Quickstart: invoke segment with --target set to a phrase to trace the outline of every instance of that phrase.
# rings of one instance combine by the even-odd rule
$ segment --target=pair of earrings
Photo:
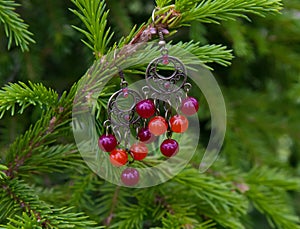
[[[159,136],[166,135],[166,139],[160,144],[160,151],[166,157],[171,157],[177,154],[179,150],[179,145],[177,141],[172,138],[172,133],[184,133],[188,128],[189,124],[187,116],[195,115],[199,108],[198,100],[193,97],[187,96],[192,84],[187,83],[187,76],[185,67],[179,59],[173,56],[169,56],[167,48],[161,32],[159,33],[160,39],[159,44],[161,47],[161,56],[151,61],[146,70],[145,76],[146,84],[142,89],[142,93],[129,88],[122,71],[119,71],[121,82],[121,89],[113,94],[108,101],[108,118],[104,125],[106,128],[106,133],[100,136],[98,143],[100,149],[109,153],[109,159],[112,165],[118,167],[132,163],[136,160],[142,160],[147,157],[149,151],[147,145],[153,142]],[[137,169],[128,166],[121,174],[121,181],[128,186],[133,186],[139,182],[139,173]],[[130,146],[129,139],[132,131],[134,129],[137,141]],[[170,68],[173,68],[171,76],[169,74]],[[110,127],[114,134],[109,134]],[[128,106],[129,99],[132,104]],[[127,104],[123,107],[122,103]]]

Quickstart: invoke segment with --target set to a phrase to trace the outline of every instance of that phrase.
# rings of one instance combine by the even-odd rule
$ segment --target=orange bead
[[[126,150],[122,149],[114,149],[110,154],[110,160],[111,164],[117,167],[119,167],[125,165],[128,161],[128,156],[126,152]]]
[[[148,128],[151,133],[156,136],[162,135],[163,134],[167,131],[168,127],[168,125],[166,121],[163,117],[159,116],[155,116],[149,121]]]
[[[170,122],[171,130],[176,133],[181,133],[185,132],[188,128],[188,120],[185,116],[181,115],[177,115],[173,116],[170,120]]]
[[[148,149],[145,143],[141,142],[140,142],[133,144],[130,149],[131,153],[132,151],[133,157],[136,160],[142,160],[146,157],[148,153]]]

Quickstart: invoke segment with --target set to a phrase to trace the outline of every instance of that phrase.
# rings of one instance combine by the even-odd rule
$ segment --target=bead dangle
[[[147,145],[151,143],[161,136],[166,138],[161,143],[159,148],[162,155],[167,158],[174,156],[179,152],[179,143],[172,137],[173,133],[182,134],[189,128],[189,122],[187,116],[195,115],[200,107],[196,98],[187,96],[191,88],[191,84],[187,82],[187,73],[184,64],[177,58],[170,55],[161,31],[158,31],[161,56],[154,59],[148,64],[145,74],[145,83],[140,92],[129,88],[122,71],[119,71],[121,81],[120,86],[121,88],[109,98],[107,112],[108,118],[104,123],[107,132],[99,137],[98,145],[101,150],[109,153],[109,160],[112,165],[118,167],[131,164],[135,161],[139,161],[145,159],[149,153]],[[133,186],[137,184],[139,180],[139,174],[138,170],[132,167],[128,167],[121,173],[121,181],[128,186]],[[136,141],[130,144],[130,135],[134,133]]]
[[[160,136],[166,134],[167,139],[162,142],[160,146],[160,151],[164,156],[169,157],[176,155],[179,150],[179,143],[174,139],[172,139],[172,133],[184,133],[188,128],[189,123],[187,117],[198,112],[199,106],[198,101],[192,97],[188,97],[188,93],[191,87],[191,84],[187,83],[187,73],[184,65],[178,58],[169,55],[168,49],[166,47],[166,43],[163,37],[163,33],[159,30],[158,34],[160,39],[159,44],[161,48],[161,56],[151,61],[146,70],[145,77],[147,85],[143,87],[144,96],[153,98],[156,110],[157,111],[154,117],[146,117],[138,110],[135,111],[143,118],[148,118],[148,131],[155,136]],[[139,105],[148,103],[149,99],[139,101]],[[162,116],[159,107],[162,107],[165,113]],[[144,112],[152,116],[148,110],[144,110]],[[172,115],[175,108],[176,115]],[[150,109],[153,111],[154,107]]]
[[[109,159],[111,164],[116,167],[120,167],[134,162],[134,160],[142,160],[148,155],[148,148],[141,142],[136,143],[130,146],[130,142],[131,128],[139,125],[140,116],[138,116],[134,110],[138,102],[142,100],[142,97],[138,91],[128,88],[128,84],[122,71],[120,69],[119,74],[121,81],[120,85],[121,89],[114,93],[109,99],[107,107],[107,111],[108,119],[104,122],[104,126],[106,129],[106,133],[100,136],[98,142],[99,148],[103,151],[109,153]],[[139,172],[134,168],[126,168],[121,175],[121,181],[128,186],[133,186],[139,181]],[[110,129],[112,133],[108,133]]]

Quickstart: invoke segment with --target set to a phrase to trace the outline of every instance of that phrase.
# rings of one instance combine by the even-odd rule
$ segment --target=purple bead
[[[127,186],[133,186],[137,184],[139,180],[139,173],[137,169],[133,168],[128,168],[124,169],[124,170],[121,175],[121,181]]]
[[[153,101],[149,99],[148,99],[140,101],[136,105],[136,111],[140,117],[145,118],[149,118],[154,115],[154,114],[156,110],[155,106]]]
[[[185,98],[182,102],[181,109],[182,113],[188,116],[192,115],[196,113],[197,113],[197,112],[199,108],[199,104],[197,100],[193,97],[189,97]]]
[[[163,141],[160,147],[160,150],[163,155],[167,157],[169,157],[173,156],[177,154],[179,150],[179,145],[177,141],[173,139],[167,139]]]
[[[147,127],[145,128],[141,128],[138,133],[138,139],[143,142],[144,142],[148,141],[151,137],[152,135],[148,128]]]
[[[107,152],[111,152],[116,147],[118,143],[117,144],[117,140],[114,135],[110,134],[107,135],[105,134],[101,136],[100,137],[98,141],[98,145],[101,150]]]

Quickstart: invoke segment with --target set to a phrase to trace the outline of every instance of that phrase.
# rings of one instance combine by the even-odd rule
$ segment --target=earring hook
[[[152,12],[152,22],[155,23],[155,13],[158,9],[158,7],[155,7]]]

